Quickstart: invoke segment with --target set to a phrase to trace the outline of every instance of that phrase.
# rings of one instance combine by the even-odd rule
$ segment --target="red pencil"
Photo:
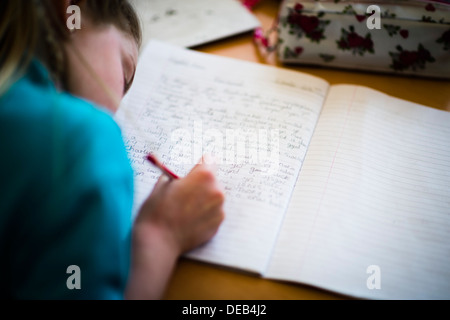
[[[162,163],[152,154],[150,154],[145,158],[158,168],[171,179],[179,179],[179,177],[170,170]]]

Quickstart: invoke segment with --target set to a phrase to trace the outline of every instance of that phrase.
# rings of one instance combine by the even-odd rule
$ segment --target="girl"
[[[183,179],[170,182],[161,178],[141,209],[133,227],[130,220],[133,194],[132,175],[120,131],[111,116],[133,81],[141,38],[137,16],[127,0],[6,0],[0,2],[0,259],[0,297],[18,299],[82,299],[161,298],[179,255],[207,241],[215,234],[224,216],[223,205],[224,197],[215,179],[212,168],[200,163]],[[76,4],[81,10],[81,29],[72,32],[66,27],[67,7]],[[71,276],[71,266],[77,266],[80,272],[77,279]]]

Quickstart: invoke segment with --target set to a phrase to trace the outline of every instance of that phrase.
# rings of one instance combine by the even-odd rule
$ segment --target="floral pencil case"
[[[444,1],[338,1],[306,1],[284,0],[281,6],[278,19],[278,59],[284,63],[310,64],[346,68],[443,78],[450,78],[450,5]]]

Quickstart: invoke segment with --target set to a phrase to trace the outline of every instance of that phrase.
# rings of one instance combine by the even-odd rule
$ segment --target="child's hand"
[[[185,178],[170,181],[164,177],[159,180],[152,193],[144,203],[136,220],[133,231],[132,262],[127,290],[125,296],[129,299],[158,299],[162,297],[178,258],[182,254],[204,243],[213,237],[224,218],[223,206],[224,196],[216,181],[212,167],[206,164],[198,164]]]
[[[164,241],[179,255],[206,242],[214,236],[224,218],[223,206],[224,196],[216,180],[213,168],[207,164],[198,164],[185,178],[171,181],[164,177],[159,180],[151,194],[142,207],[136,222],[135,231],[139,230],[139,238],[145,242],[146,233],[154,233],[149,239],[159,236]]]

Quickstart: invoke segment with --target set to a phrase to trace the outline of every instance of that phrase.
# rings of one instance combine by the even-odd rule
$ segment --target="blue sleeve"
[[[41,128],[45,141],[35,142],[40,148],[29,146],[28,152],[30,170],[38,172],[28,184],[34,184],[32,194],[28,198],[25,191],[22,204],[12,224],[15,233],[9,239],[11,277],[9,281],[12,289],[11,297],[22,299],[122,299],[128,275],[130,255],[131,210],[133,198],[133,177],[119,128],[109,115],[80,100],[64,95],[58,95],[52,102],[52,108],[45,128]],[[76,272],[67,268],[71,266],[77,266]],[[79,283],[80,289],[72,288]]]

